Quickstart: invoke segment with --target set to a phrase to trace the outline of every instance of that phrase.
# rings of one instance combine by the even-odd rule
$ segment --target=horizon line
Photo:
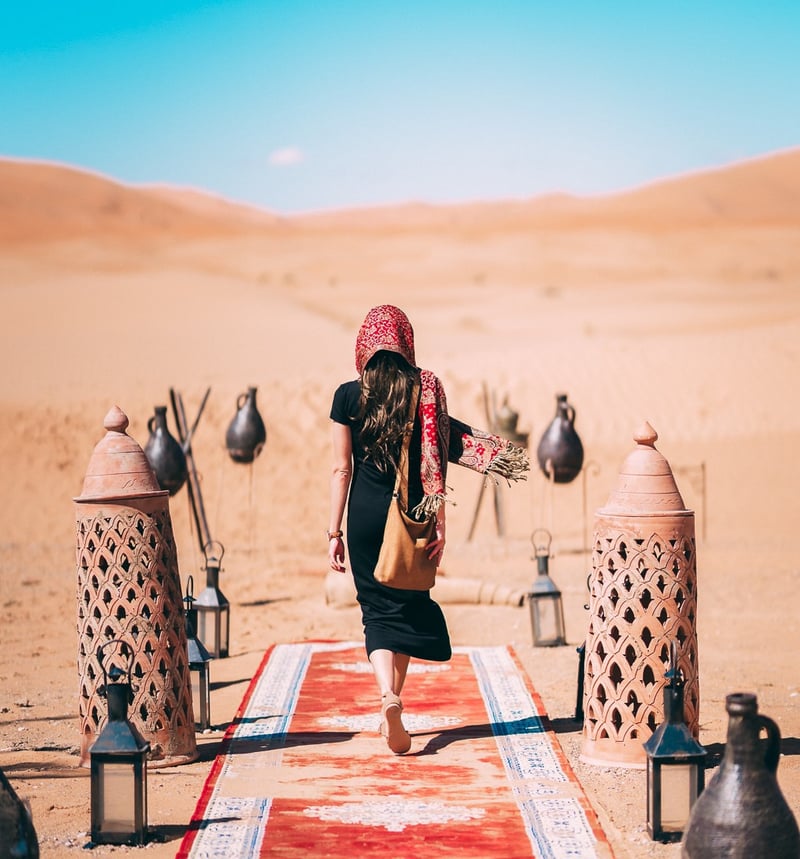
[[[560,189],[554,189],[524,196],[487,197],[445,201],[434,201],[410,198],[389,202],[311,209],[288,213],[229,197],[208,188],[154,181],[135,183],[122,180],[96,169],[58,160],[0,154],[0,161],[60,168],[94,177],[131,190],[162,190],[197,194],[208,199],[268,216],[289,219],[347,214],[418,206],[434,209],[456,208],[461,206],[492,205],[507,203],[522,203],[556,197],[562,197],[577,200],[599,200],[623,196],[667,183],[690,178],[705,174],[711,174],[796,152],[800,147],[800,143],[711,166],[693,168],[659,177],[612,191],[578,194]]]

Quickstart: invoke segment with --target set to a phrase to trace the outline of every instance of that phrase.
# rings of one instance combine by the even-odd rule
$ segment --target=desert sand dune
[[[369,306],[387,301],[404,307],[415,325],[418,361],[443,377],[452,413],[479,426],[485,425],[483,383],[520,412],[519,427],[530,434],[531,454],[553,415],[555,393],[568,392],[591,467],[583,480],[552,491],[535,465],[528,483],[502,492],[509,526],[501,539],[485,501],[474,541],[466,540],[480,485],[474,475],[453,471],[446,573],[525,587],[533,575],[528,539],[533,527],[548,526],[554,534],[553,573],[564,591],[569,641],[577,645],[585,635],[587,555],[582,551],[592,512],[603,504],[642,419],[654,425],[687,503],[697,511],[702,743],[724,742],[724,694],[752,690],[791,742],[778,775],[793,808],[800,806],[798,683],[793,662],[800,635],[796,609],[800,410],[800,149],[671,180],[605,198],[560,197],[439,207],[419,204],[282,217],[182,189],[128,186],[64,166],[0,160],[0,283],[4,322],[0,398],[0,509],[5,533],[1,542],[0,763],[30,800],[46,856],[72,855],[63,842],[88,828],[88,781],[76,776],[75,572],[73,502],[109,406],[117,404],[130,415],[130,434],[145,445],[147,419],[175,386],[192,418],[207,387],[212,391],[194,442],[211,529],[226,548],[224,588],[233,604],[233,657],[214,668],[232,685],[214,692],[220,720],[230,718],[243,692],[243,677],[271,642],[313,637],[359,637],[358,612],[324,605],[330,399],[337,383],[354,376],[354,334]],[[567,720],[575,708],[575,648],[534,652],[524,608],[464,605],[446,611],[455,642],[515,643],[553,719]],[[578,761],[580,731],[559,735],[620,856],[677,856],[675,848],[650,845],[644,833],[641,774],[599,770]],[[269,438],[253,466],[235,465],[224,450],[224,433],[239,393],[255,385]],[[153,822],[178,827],[187,819],[208,765],[200,763],[174,777],[154,775]],[[182,577],[199,571],[201,560],[184,489],[171,502]],[[175,842],[152,847],[158,856],[174,856]],[[40,765],[59,778],[35,776]]]
[[[260,225],[276,220],[266,213],[189,191],[158,188],[136,188],[123,185],[96,174],[46,162],[0,159],[0,242],[51,242],[88,236],[129,238],[165,236],[182,237],[229,234],[249,224]]]

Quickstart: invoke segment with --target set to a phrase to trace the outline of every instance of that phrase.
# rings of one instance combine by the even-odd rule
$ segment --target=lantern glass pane
[[[101,762],[99,766],[99,794],[101,806],[99,816],[99,827],[101,832],[110,833],[132,833],[137,830],[136,811],[136,792],[135,767],[132,762],[122,763]]]
[[[664,832],[683,832],[687,824],[692,806],[697,797],[697,766],[693,764],[662,764],[660,768],[661,784],[661,827]]]
[[[213,609],[198,609],[198,636],[210,653],[214,655],[219,655],[219,645],[216,633],[216,625],[215,621],[217,614]]]
[[[551,595],[535,596],[531,599],[531,608],[534,642],[554,642],[559,640],[562,636],[559,610],[561,598]]]
[[[205,730],[210,727],[210,700],[209,669],[207,663],[201,663],[196,666],[190,666],[193,711],[195,728]]]
[[[201,671],[192,668],[190,671],[192,698],[192,702],[194,721],[196,726],[201,724],[203,715],[202,710],[201,680]]]
[[[229,610],[227,605],[220,614],[219,644],[221,652],[227,655],[229,644]]]
[[[543,599],[534,599],[535,625],[537,639],[550,639],[554,637],[556,632],[555,625],[555,619],[554,604],[552,598]]]

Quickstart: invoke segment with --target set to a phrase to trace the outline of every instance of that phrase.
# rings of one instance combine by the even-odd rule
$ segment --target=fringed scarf
[[[433,514],[446,499],[445,481],[448,461],[484,474],[493,475],[512,481],[525,479],[530,466],[527,451],[500,437],[464,424],[448,415],[445,392],[439,378],[432,371],[421,369],[420,374],[421,389],[418,410],[422,430],[421,443],[421,480],[424,494],[422,501],[411,512],[423,518]],[[356,342],[355,361],[359,376],[374,353],[384,350],[399,353],[412,367],[416,367],[413,329],[405,313],[393,305],[381,305],[370,310],[359,331]]]

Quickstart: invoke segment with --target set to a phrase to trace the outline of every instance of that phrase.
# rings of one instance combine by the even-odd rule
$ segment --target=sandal
[[[382,695],[381,720],[380,732],[386,738],[387,744],[391,751],[396,754],[405,754],[411,748],[411,737],[403,726],[401,714],[403,707],[400,698],[393,693],[389,692]]]

